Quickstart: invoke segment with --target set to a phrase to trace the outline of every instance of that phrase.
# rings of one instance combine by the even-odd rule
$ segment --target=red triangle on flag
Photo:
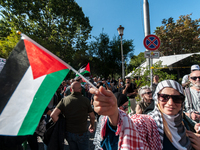
[[[28,56],[29,62],[31,66],[33,74],[33,78],[35,79],[41,76],[49,74],[55,72],[65,69],[68,69],[67,66],[62,63],[56,58],[49,54],[45,51],[31,42],[29,41],[24,39],[24,42],[26,50]]]
[[[89,63],[88,63],[85,68],[86,71],[90,72],[90,67]]]

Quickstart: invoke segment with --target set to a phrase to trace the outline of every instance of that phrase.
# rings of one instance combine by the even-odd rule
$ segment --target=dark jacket
[[[47,149],[50,150],[64,150],[64,146],[65,130],[66,126],[65,117],[64,119],[63,115],[59,115],[59,118],[54,127],[54,129],[49,140],[49,144],[47,145]]]

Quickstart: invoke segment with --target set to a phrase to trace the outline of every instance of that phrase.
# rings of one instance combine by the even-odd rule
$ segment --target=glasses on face
[[[153,93],[151,92],[146,92],[143,94],[148,94],[149,95]]]
[[[169,99],[172,98],[173,102],[178,104],[182,104],[184,102],[185,98],[185,96],[183,95],[175,95],[161,94],[158,93],[158,95],[159,101],[164,102],[168,102]]]
[[[193,80],[196,81],[197,79],[197,77],[200,81],[200,76],[195,77],[197,76],[192,76],[194,77],[189,77]]]
[[[124,111],[125,110],[128,108],[128,105],[126,105],[122,106]]]

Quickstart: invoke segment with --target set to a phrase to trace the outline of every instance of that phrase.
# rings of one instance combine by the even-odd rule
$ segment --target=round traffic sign
[[[146,49],[153,51],[158,49],[160,46],[160,39],[155,35],[149,34],[151,35],[148,35],[144,38],[143,43]]]

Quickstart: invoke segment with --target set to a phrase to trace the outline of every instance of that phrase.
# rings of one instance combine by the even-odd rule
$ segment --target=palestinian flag
[[[90,67],[89,62],[87,65],[83,65],[78,71],[81,75],[85,76],[89,76],[90,74]],[[80,76],[78,74],[75,76]]]
[[[90,73],[90,67],[89,62],[87,65],[83,65],[78,71],[80,74],[89,79]],[[75,80],[79,78],[80,78],[78,74],[76,74]],[[85,83],[87,82],[83,79],[81,80]]]
[[[33,134],[43,114],[45,109],[49,103],[54,94],[66,75],[69,73],[70,66],[53,54],[37,43],[26,36],[22,34],[22,39],[18,43],[10,55],[0,75],[0,135],[20,136]]]

